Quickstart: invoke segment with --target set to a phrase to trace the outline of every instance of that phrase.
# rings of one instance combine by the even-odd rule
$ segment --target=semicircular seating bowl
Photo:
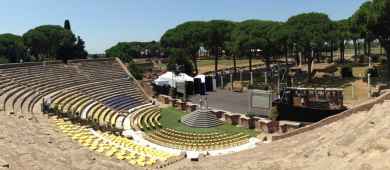
[[[68,64],[63,64],[59,62],[33,63],[0,65],[0,83],[1,91],[0,98],[3,108],[7,111],[11,111],[20,113],[35,112],[41,112],[40,107],[44,97],[53,94],[53,101],[60,102],[66,112],[80,109],[88,104],[87,101],[96,100],[104,103],[109,98],[122,95],[128,95],[132,97],[130,103],[130,99],[126,100],[122,100],[107,106],[122,112],[134,107],[145,103],[145,98],[134,82],[121,66],[118,61],[110,59],[105,59],[101,60],[70,60]],[[95,110],[97,112],[108,111],[101,106]],[[80,93],[92,99],[87,100],[85,97],[77,95]],[[77,102],[82,100],[85,102]]]
[[[126,130],[132,128],[131,122],[141,130],[150,130],[160,128],[160,111],[158,107],[148,104],[145,96],[131,75],[129,75],[120,62],[115,60],[99,60],[95,61],[83,60],[78,61],[71,61],[67,64],[63,64],[55,62],[44,64],[32,64],[0,65],[0,101],[4,106],[6,112],[13,111],[21,114],[26,113],[38,113],[42,112],[41,107],[44,99],[50,99],[51,109],[70,118],[75,118],[85,120],[91,125],[95,125],[108,128],[108,130],[116,131]],[[159,159],[163,160],[168,158],[168,156],[145,147],[138,146],[133,143],[128,144],[141,155],[144,154],[147,159],[152,161]],[[102,134],[102,136],[110,138],[111,141],[121,141],[126,139]],[[118,159],[123,157],[122,153],[118,153]],[[142,155],[138,161],[142,164]],[[85,141],[82,141],[82,145],[86,145]],[[77,136],[72,136],[72,138],[77,138]],[[150,159],[146,155],[151,155]],[[136,120],[132,119],[133,115]]]
[[[159,116],[160,110],[155,106],[151,105],[147,102],[146,97],[137,84],[135,79],[123,68],[123,64],[116,60],[108,59],[91,61],[87,60],[70,60],[68,64],[63,64],[56,62],[43,64],[35,63],[0,65],[0,102],[3,106],[6,112],[14,112],[22,114],[27,113],[38,113],[42,112],[41,107],[45,99],[50,99],[50,108],[55,111],[70,118],[75,118],[88,121],[91,125],[95,125],[108,128],[108,130],[116,131],[126,130],[132,128],[131,123],[131,118],[136,111],[143,108],[150,108],[138,115],[139,125],[149,129],[160,127]],[[156,159],[166,160],[168,156],[163,154],[158,151],[151,150],[146,147],[141,147],[134,144],[127,143],[140,154],[151,155],[149,163],[153,164]],[[141,157],[135,161],[129,157],[131,164],[136,164],[143,165],[146,157]],[[107,136],[114,141],[121,141],[126,139],[117,137]],[[122,152],[115,155],[119,159],[124,159]],[[86,144],[83,140],[81,145],[93,145],[91,144]],[[71,138],[77,138],[75,135]]]
[[[242,133],[230,134],[214,132],[215,133],[208,133],[204,134],[183,132],[167,128],[157,130],[153,132],[146,135],[146,139],[154,143],[165,146],[179,149],[190,150],[205,150],[222,149],[236,146],[247,143],[249,140],[249,136]]]

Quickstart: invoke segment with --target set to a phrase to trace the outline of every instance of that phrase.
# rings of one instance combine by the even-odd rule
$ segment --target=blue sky
[[[100,53],[118,42],[129,41],[144,41],[159,40],[161,36],[167,29],[172,28],[185,21],[196,20],[224,19],[238,21],[249,19],[262,19],[284,21],[290,16],[305,12],[324,12],[328,14],[330,18],[335,20],[349,17],[365,0],[1,0],[0,5],[0,33],[12,33],[21,35],[30,29],[43,24],[50,24],[63,25],[65,18],[70,20],[73,32],[81,36],[86,42],[86,47],[89,53]]]

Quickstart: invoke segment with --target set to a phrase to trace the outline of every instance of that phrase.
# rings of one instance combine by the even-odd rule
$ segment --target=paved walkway
[[[178,149],[167,147],[153,143],[149,141],[144,138],[144,133],[139,131],[127,130],[122,133],[123,135],[128,137],[132,137],[134,142],[139,145],[141,146],[150,147],[155,149],[159,151],[163,151],[171,154],[177,156],[181,154],[182,152],[186,152],[188,156],[189,155],[193,155],[195,157],[186,157],[189,158],[198,158],[199,154],[201,154],[213,156],[220,156],[234,153],[246,150],[252,149],[256,147],[256,144],[261,142],[260,140],[254,137],[251,137],[248,142],[240,145],[228,148],[214,150],[200,151],[186,150]]]
[[[226,90],[219,89],[215,92],[208,92],[207,94],[208,106],[217,109],[238,113],[245,113],[249,111],[249,92],[237,93],[239,92],[234,92]],[[190,99],[193,103],[195,103],[199,104],[200,96],[201,95],[194,95],[196,96],[191,96]]]

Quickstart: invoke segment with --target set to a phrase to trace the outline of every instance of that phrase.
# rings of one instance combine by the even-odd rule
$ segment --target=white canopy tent
[[[205,82],[206,76],[202,74],[196,76],[193,78],[197,78],[201,79],[201,83],[205,83],[206,81]]]
[[[153,81],[153,83],[159,86],[168,85],[171,87],[176,87],[175,83],[178,82],[182,82],[189,81],[193,82],[195,80],[190,76],[188,76],[188,75],[184,73],[180,73],[177,75],[176,75],[172,72],[166,72],[158,77],[157,79]]]

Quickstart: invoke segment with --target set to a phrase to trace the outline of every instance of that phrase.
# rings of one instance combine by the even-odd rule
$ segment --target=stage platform
[[[219,109],[236,113],[245,113],[249,111],[249,92],[241,92],[243,93],[229,91],[227,90],[218,89],[217,91],[213,92],[207,92],[207,94],[208,106],[212,108]],[[194,95],[196,96],[191,96],[190,99],[193,103],[199,104],[200,99],[200,95]]]

